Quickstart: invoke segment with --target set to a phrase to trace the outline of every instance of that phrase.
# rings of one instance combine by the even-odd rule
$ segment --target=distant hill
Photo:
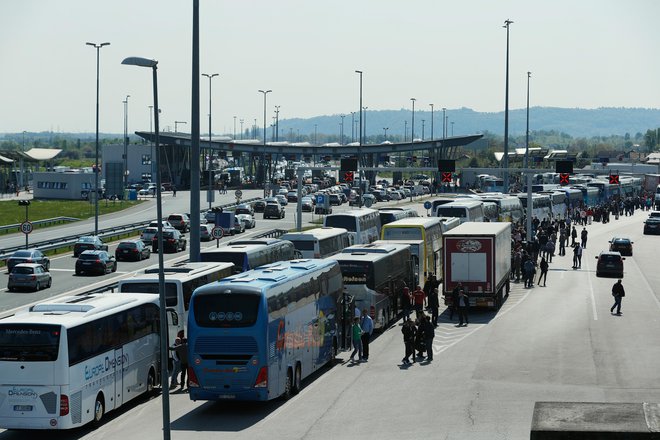
[[[593,109],[542,107],[530,107],[530,131],[552,130],[565,133],[575,137],[585,137],[619,135],[644,133],[649,129],[660,127],[660,109],[630,108],[603,108]],[[503,136],[504,130],[504,112],[477,112],[469,108],[447,109],[445,114],[448,118],[448,136],[452,133],[452,121],[454,135],[461,135],[488,132]],[[395,110],[366,111],[366,136],[383,135],[383,127],[388,127],[387,136],[403,136],[406,120],[408,127],[408,137],[411,129],[411,111],[407,109]],[[339,135],[340,115],[314,117],[306,119],[292,119],[280,120],[280,139],[288,139],[289,133],[313,136],[315,124],[318,132],[335,136]],[[509,132],[511,136],[524,134],[526,125],[526,109],[509,110]],[[430,111],[415,111],[415,138],[422,138],[422,120],[425,120],[424,135],[429,139],[431,131]],[[435,110],[434,115],[434,138],[442,137],[442,111]],[[344,135],[350,143],[351,133],[351,113],[344,118]]]

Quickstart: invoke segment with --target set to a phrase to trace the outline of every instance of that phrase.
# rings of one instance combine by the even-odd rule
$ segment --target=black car
[[[41,264],[43,268],[47,271],[49,271],[50,263],[49,258],[37,249],[29,249],[25,250],[21,250],[15,251],[9,259],[8,258],[6,263],[8,272],[11,272],[14,266],[18,264],[25,263],[34,263]]]
[[[285,212],[284,207],[277,203],[268,203],[264,210],[263,218],[265,219],[272,218],[276,218],[281,219],[285,217]]]
[[[253,205],[254,211],[260,213],[264,212],[264,209],[266,205],[266,201],[264,200],[259,200],[253,203]]]
[[[120,242],[115,251],[115,256],[116,260],[128,260],[139,261],[150,258],[151,252],[150,248],[141,240],[136,240],[132,241],[124,241]]]
[[[609,250],[612,251],[617,251],[623,256],[633,256],[633,242],[629,238],[616,237],[609,241],[610,245]]]
[[[624,271],[623,264],[624,259],[619,252],[605,251],[599,254],[599,256],[595,257],[598,261],[597,263],[596,274],[597,277],[608,277],[623,278]]]
[[[83,251],[90,250],[101,250],[106,251],[108,250],[108,246],[104,244],[100,237],[96,236],[81,236],[74,245],[73,250],[73,256],[78,257]]]
[[[84,273],[95,273],[106,274],[110,272],[116,272],[117,268],[117,262],[114,256],[110,255],[107,251],[93,250],[86,250],[81,253],[76,262],[75,269],[75,274],[80,275]]]
[[[660,234],[660,218],[656,217],[650,217],[644,222],[645,224],[644,225],[643,234],[648,235],[652,234],[656,235]]]
[[[183,235],[178,230],[174,229],[164,229],[163,232],[163,252],[177,252],[186,250],[187,245],[187,241]],[[157,235],[152,238],[152,252],[158,252],[158,237]]]

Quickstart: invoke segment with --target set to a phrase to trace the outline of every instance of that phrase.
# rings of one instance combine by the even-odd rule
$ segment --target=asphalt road
[[[554,257],[548,277],[548,287],[523,288],[522,283],[513,284],[510,296],[499,313],[471,311],[470,326],[458,328],[443,312],[434,342],[434,362],[402,366],[403,346],[399,322],[378,336],[372,344],[369,363],[352,364],[343,362],[304,382],[302,392],[287,402],[277,401],[259,404],[230,402],[191,402],[186,393],[171,393],[171,426],[173,439],[388,439],[411,438],[456,439],[528,439],[535,401],[618,402],[660,402],[657,368],[660,359],[660,273],[656,259],[660,236],[642,236],[642,223],[647,214],[638,211],[634,216],[588,227],[589,241],[579,270],[572,269],[572,256]],[[113,413],[98,429],[87,428],[43,437],[62,439],[162,439],[161,398],[143,400]],[[634,256],[625,260],[623,316],[612,316],[609,311],[612,302],[611,287],[616,279],[596,278],[594,257],[614,235],[628,236],[635,242]],[[0,440],[23,439],[25,433],[0,431]],[[343,352],[340,356],[345,362],[349,355]]]

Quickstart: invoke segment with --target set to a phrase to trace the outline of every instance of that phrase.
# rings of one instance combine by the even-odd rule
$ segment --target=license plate
[[[614,268],[616,266],[613,264],[606,264],[606,267],[610,268]]]
[[[14,411],[20,411],[22,412],[27,411],[31,411],[33,410],[33,406],[31,405],[14,405]]]
[[[122,250],[123,253],[129,253],[129,250]]]
[[[93,263],[89,262],[82,262],[83,265],[90,265]]]

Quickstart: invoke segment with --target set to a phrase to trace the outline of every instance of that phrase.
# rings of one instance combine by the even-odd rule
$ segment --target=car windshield
[[[605,254],[604,254],[600,256],[600,261],[607,262],[605,263],[613,262],[617,262],[621,261],[621,257],[617,255]]]
[[[30,257],[32,256],[32,252],[30,251],[25,250],[21,251],[16,251],[13,255],[13,257]]]
[[[81,255],[80,253],[79,259],[84,260],[95,260],[99,259],[99,255],[95,253],[82,253]]]
[[[92,243],[95,241],[95,237],[89,236],[83,236],[85,237],[80,237],[78,240],[79,243]]]
[[[118,245],[118,248],[136,248],[137,246],[137,244],[133,242],[123,242]]]
[[[616,239],[618,240],[614,240],[613,244],[618,245],[626,245],[630,244],[630,241],[626,239]]]

